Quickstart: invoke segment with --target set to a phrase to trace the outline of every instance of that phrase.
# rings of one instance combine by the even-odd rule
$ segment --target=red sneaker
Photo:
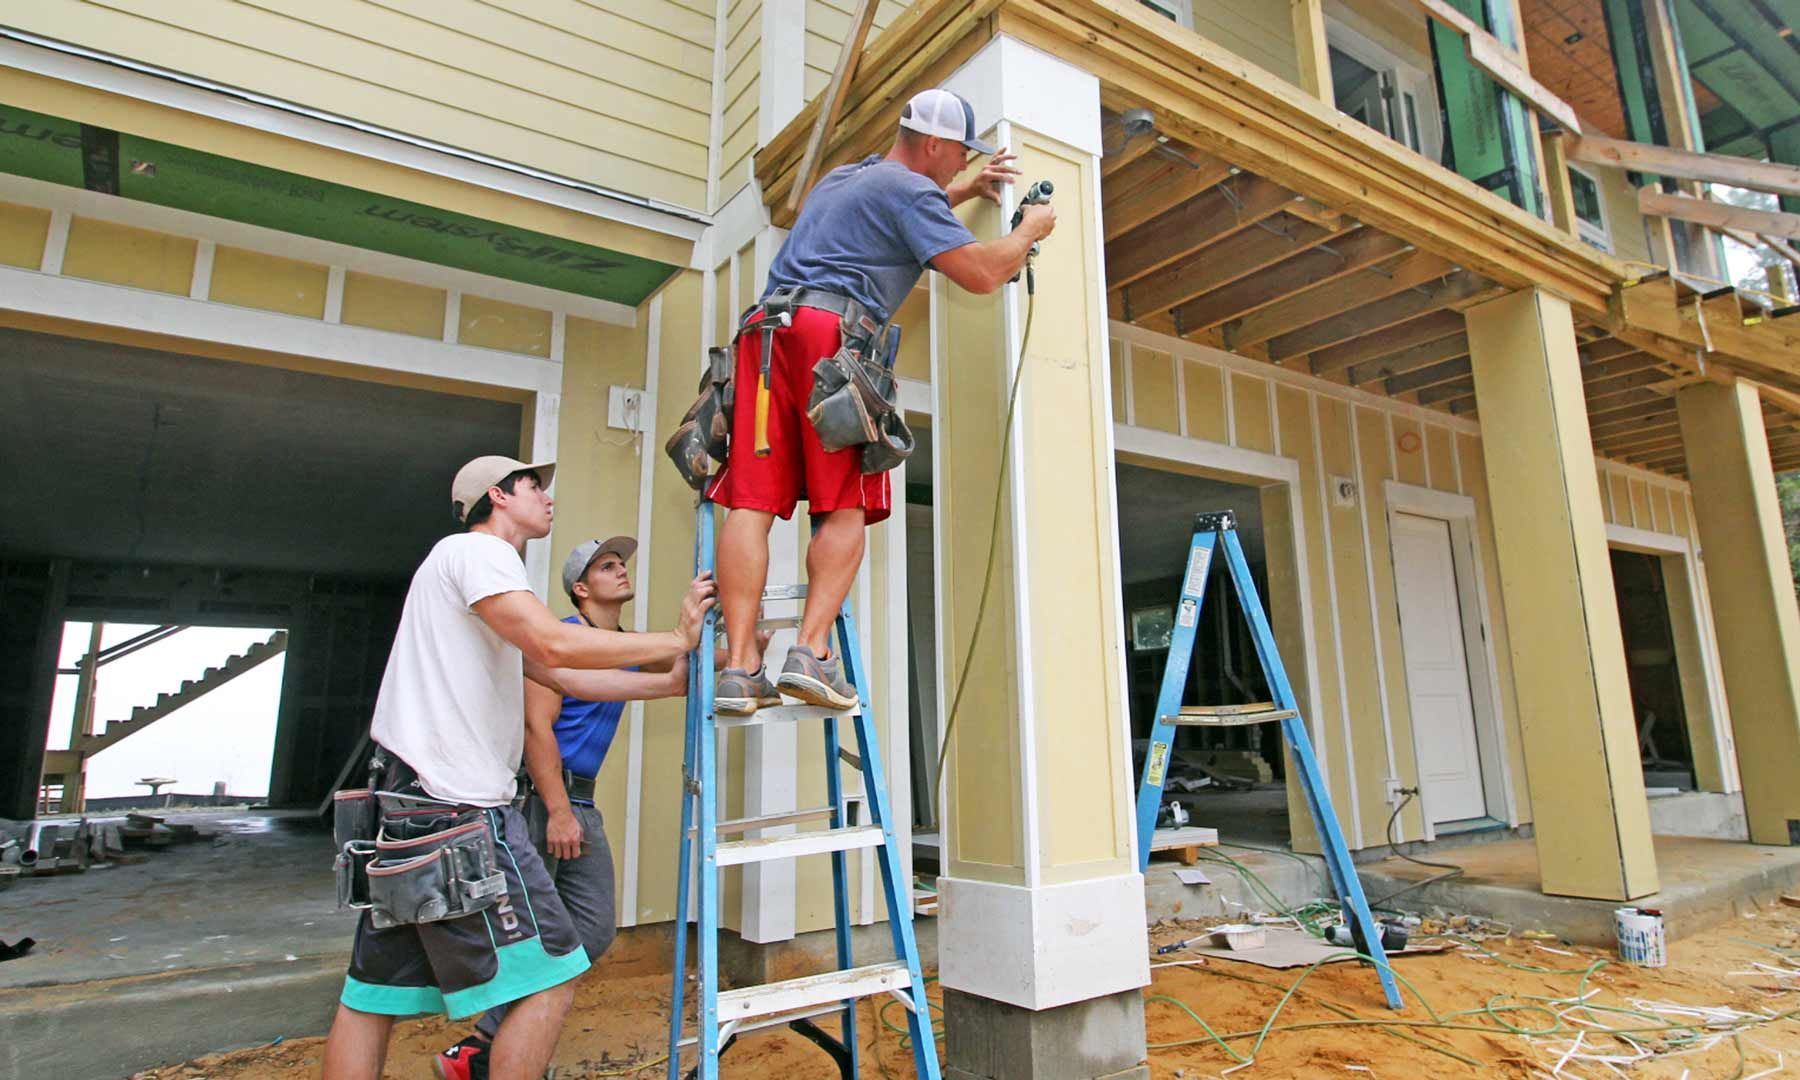
[[[439,1054],[433,1061],[434,1069],[440,1080],[487,1080],[487,1053],[490,1043],[478,1035],[472,1035]]]

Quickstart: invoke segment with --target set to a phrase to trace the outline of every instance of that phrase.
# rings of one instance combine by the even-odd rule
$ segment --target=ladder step
[[[881,846],[884,842],[883,829],[876,824],[771,837],[734,841],[718,844],[716,848],[716,863],[720,866],[739,865],[807,855],[837,852]]]
[[[784,600],[796,600],[805,599],[807,595],[807,586],[803,584],[770,586],[763,590],[762,598],[764,602]]]
[[[828,819],[834,810],[829,806],[808,809],[763,816],[728,820],[718,822],[715,830],[719,835],[736,834],[756,829]],[[697,834],[698,827],[689,828],[690,834]]]
[[[720,1024],[882,993],[909,989],[913,983],[906,963],[894,961],[886,963],[824,973],[773,983],[721,992],[718,996],[717,1014]]]
[[[750,727],[764,724],[828,719],[832,717],[851,717],[860,715],[860,707],[841,712],[829,708],[802,704],[785,704],[780,706],[765,707],[748,716],[735,716],[715,714],[714,720],[718,728]]]
[[[1219,727],[1252,725],[1282,721],[1298,715],[1296,710],[1279,708],[1273,703],[1266,702],[1247,705],[1209,706],[1183,706],[1176,715],[1162,717],[1163,722],[1176,726]]]

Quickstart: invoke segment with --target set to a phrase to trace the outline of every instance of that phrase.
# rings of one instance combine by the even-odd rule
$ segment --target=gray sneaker
[[[726,668],[720,673],[715,686],[715,712],[727,716],[751,716],[761,707],[781,705],[780,694],[769,680],[765,665],[753,674],[738,668]]]
[[[841,710],[853,709],[858,703],[857,695],[843,675],[841,657],[835,656],[822,662],[807,646],[796,644],[789,649],[783,671],[776,682],[782,693],[816,706]]]

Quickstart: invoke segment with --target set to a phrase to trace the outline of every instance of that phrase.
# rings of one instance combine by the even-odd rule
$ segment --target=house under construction
[[[1018,152],[1026,178],[1053,180],[1059,225],[1036,262],[1036,289],[976,298],[928,274],[902,309],[901,399],[921,448],[893,477],[907,509],[871,531],[858,605],[896,811],[937,873],[942,984],[992,1017],[1124,1016],[1141,1058],[1145,922],[1132,799],[1194,513],[1235,510],[1347,842],[1356,852],[1497,834],[1530,841],[1543,895],[1625,902],[1660,891],[1656,836],[1700,815],[1748,845],[1800,842],[1800,624],[1774,476],[1800,464],[1800,61],[1782,5],[1736,0],[927,0],[881,3],[858,50],[853,0],[496,0],[490,3],[44,0],[0,14],[0,363],[10,409],[0,448],[15,477],[68,498],[1,524],[0,815],[31,818],[51,781],[78,802],[81,753],[45,754],[58,646],[65,621],[282,627],[287,658],[270,792],[274,806],[318,805],[363,737],[410,570],[451,523],[443,492],[458,463],[485,451],[557,460],[555,533],[527,550],[531,580],[565,614],[549,570],[589,536],[636,535],[637,629],[668,624],[692,570],[693,495],[662,456],[706,355],[758,295],[801,191],[824,170],[887,149],[900,100],[938,84],[969,99],[985,138]],[[634,705],[600,779],[626,927],[674,922],[682,703]],[[824,799],[817,741],[772,725],[726,744],[726,811],[778,815]],[[827,873],[789,862],[728,877],[725,923],[750,945],[788,941],[831,924]],[[1269,840],[1316,853],[1319,843],[1277,742],[1243,730],[1182,736],[1195,775],[1289,779]],[[1193,701],[1265,699],[1229,604],[1201,626]],[[973,665],[1004,678],[971,681],[935,788],[943,716],[970,643],[1003,463],[998,570]],[[777,523],[771,584],[801,581],[806,523]],[[860,920],[880,918],[872,861],[851,857]],[[1011,211],[975,200],[959,211],[982,239],[1004,231]],[[1197,800],[1198,824],[1233,830],[1229,799]],[[1009,441],[1000,430],[1015,362],[1025,368]],[[815,165],[805,151],[820,110],[832,112]]]

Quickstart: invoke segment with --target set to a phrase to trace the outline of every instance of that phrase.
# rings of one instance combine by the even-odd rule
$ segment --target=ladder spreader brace
[[[845,677],[855,689],[859,705],[847,714],[803,704],[766,708],[747,718],[716,717],[713,659],[717,635],[716,610],[707,613],[700,642],[689,664],[677,897],[678,931],[675,935],[668,1077],[681,1078],[680,1051],[691,1044],[698,1047],[698,1059],[687,1076],[717,1080],[722,1051],[741,1033],[786,1024],[830,1053],[846,1080],[859,1075],[855,1007],[860,998],[888,994],[904,1005],[919,1080],[940,1080],[939,1065],[913,927],[910,897],[892,824],[878,734],[874,724],[855,624],[847,604],[835,621],[836,644],[843,659]],[[838,969],[759,986],[721,990],[718,974],[722,867],[821,854],[831,854]],[[827,804],[794,812],[727,821],[718,821],[718,740],[721,729],[750,723],[821,721],[827,784]],[[853,958],[846,850],[874,849],[878,862],[895,959],[857,967]],[[695,1035],[684,1034],[688,911],[697,910],[698,979]],[[714,569],[714,503],[700,499],[695,546],[695,573]],[[764,601],[804,599],[805,586],[779,586],[765,590]],[[841,772],[845,764],[863,774],[862,794],[846,793]],[[835,1012],[842,1024],[835,1037],[812,1021]],[[850,720],[856,742],[855,753],[841,744],[840,723]],[[791,826],[826,821],[826,829],[788,831]],[[861,822],[852,824],[851,808],[861,803]],[[743,836],[766,829],[783,830],[775,836]],[[792,620],[773,619],[759,625],[792,625]]]
[[[1402,1009],[1398,987],[1344,839],[1284,665],[1237,536],[1233,510],[1197,514],[1137,800],[1140,870],[1146,870],[1173,748],[1174,730],[1179,726],[1214,727],[1279,722],[1312,817],[1322,840],[1329,877],[1347,918],[1358,928],[1368,957],[1374,962],[1389,1008]],[[1220,550],[1249,624],[1258,657],[1274,701],[1252,706],[1181,706],[1193,655],[1199,616],[1215,551]]]

